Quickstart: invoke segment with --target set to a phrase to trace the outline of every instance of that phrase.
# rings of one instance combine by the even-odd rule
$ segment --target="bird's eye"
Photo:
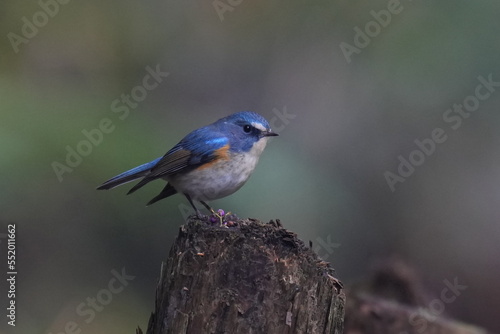
[[[252,131],[252,127],[249,125],[244,125],[243,130],[245,133],[250,133]]]

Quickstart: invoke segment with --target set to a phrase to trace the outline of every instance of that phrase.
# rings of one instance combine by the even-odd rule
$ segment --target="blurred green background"
[[[4,315],[0,327],[2,333],[63,333],[73,322],[85,333],[132,333],[138,324],[144,329],[154,305],[155,287],[164,260],[182,222],[186,200],[178,195],[146,208],[145,204],[165,185],[158,181],[127,197],[128,186],[101,193],[94,189],[109,177],[162,155],[188,132],[239,110],[253,110],[264,115],[281,135],[270,142],[257,169],[245,187],[232,196],[213,202],[212,206],[263,220],[278,218],[305,241],[312,240],[318,253],[336,268],[338,277],[347,285],[366,277],[374,260],[396,255],[417,267],[431,293],[437,296],[454,278],[467,287],[444,311],[447,315],[500,332],[497,311],[500,307],[499,209],[500,157],[500,88],[491,87],[490,97],[483,99],[455,131],[443,118],[447,110],[475,93],[479,75],[500,82],[499,1],[402,1],[397,7],[394,1],[153,1],[19,2],[8,0],[0,3],[0,89],[1,233],[7,233],[8,223],[16,223],[18,260],[16,328],[8,326]],[[442,128],[448,137],[402,182],[396,183],[392,192],[383,173],[397,173],[400,155],[406,159],[418,148],[414,141],[428,139],[435,128]],[[89,153],[58,179],[53,167],[54,161],[66,165],[67,150],[79,148]],[[170,73],[157,87],[140,96],[148,67]],[[109,119],[113,129],[89,148],[83,132],[97,128],[103,119]],[[368,44],[346,58],[340,47],[342,42],[355,46],[355,26],[363,31],[368,23],[369,41],[359,36],[357,42]],[[119,293],[107,294],[113,271],[135,276]],[[140,97],[126,115],[112,107],[115,100],[132,93]],[[92,317],[76,312],[97,296],[106,302]],[[389,19],[381,14],[389,8],[400,11]],[[6,251],[5,234],[0,234],[2,254]],[[5,302],[6,286],[2,279],[0,297]],[[376,20],[372,11],[379,14],[382,24],[369,24]],[[0,266],[7,272],[3,254]]]

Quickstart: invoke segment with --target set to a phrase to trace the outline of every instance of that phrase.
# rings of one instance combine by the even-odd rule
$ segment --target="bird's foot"
[[[200,213],[202,212],[198,210],[197,209],[195,214],[198,219],[202,220],[206,220],[208,217],[208,216],[202,213]]]

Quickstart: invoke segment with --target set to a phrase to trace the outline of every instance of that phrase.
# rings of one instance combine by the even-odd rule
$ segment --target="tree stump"
[[[235,221],[221,227],[211,224],[206,220],[191,217],[185,225],[181,226],[178,237],[171,249],[167,262],[162,264],[161,274],[156,293],[155,312],[150,316],[147,334],[256,333],[288,334],[295,333],[342,333],[344,313],[345,298],[341,282],[336,279],[329,264],[323,261],[293,233],[283,228],[278,220],[265,223],[251,219]]]

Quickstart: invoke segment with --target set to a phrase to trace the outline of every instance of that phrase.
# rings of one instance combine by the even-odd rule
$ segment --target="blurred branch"
[[[457,285],[455,289],[448,281],[439,298],[432,299],[425,291],[416,271],[403,262],[397,259],[391,259],[380,264],[375,270],[372,276],[364,283],[347,290],[347,300],[345,324],[345,334],[420,334],[424,333],[445,334],[485,334],[486,330],[445,318],[443,314],[446,303],[452,302],[457,298],[453,294],[460,294],[460,288],[465,286]]]

